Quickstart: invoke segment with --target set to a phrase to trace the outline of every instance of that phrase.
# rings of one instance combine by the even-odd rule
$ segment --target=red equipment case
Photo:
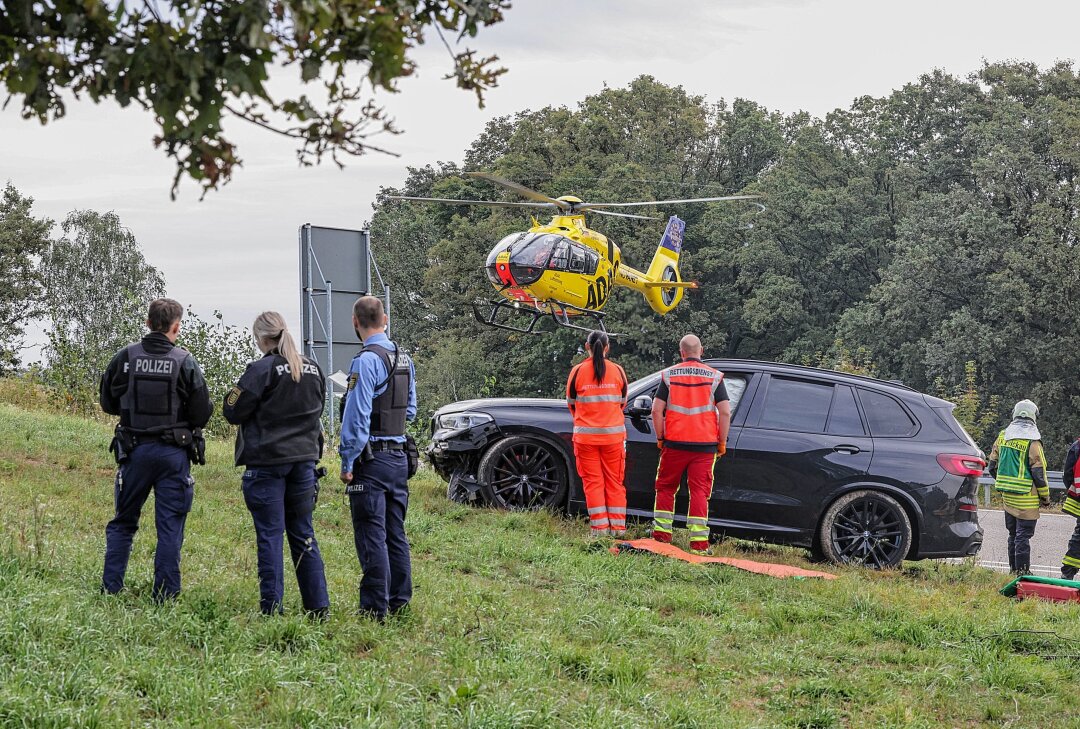
[[[1080,589],[1063,585],[1047,584],[1036,582],[1031,582],[1021,579],[1016,586],[1016,598],[1021,599],[1036,597],[1057,602],[1080,601]]]

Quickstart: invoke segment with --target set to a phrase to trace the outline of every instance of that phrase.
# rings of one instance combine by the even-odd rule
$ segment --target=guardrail
[[[1056,503],[1063,501],[1065,497],[1066,489],[1062,481],[1062,472],[1058,471],[1047,471],[1046,475],[1050,489],[1051,495],[1051,501]],[[993,492],[994,478],[984,472],[983,476],[979,478],[982,494],[981,506],[990,506],[991,498]]]

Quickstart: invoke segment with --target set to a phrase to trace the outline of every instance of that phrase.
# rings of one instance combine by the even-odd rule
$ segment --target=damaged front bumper
[[[469,428],[457,430],[435,430],[426,451],[427,459],[442,479],[448,482],[447,497],[456,502],[470,504],[479,504],[483,501],[476,475],[480,457],[492,441],[502,437],[498,428],[492,421]]]

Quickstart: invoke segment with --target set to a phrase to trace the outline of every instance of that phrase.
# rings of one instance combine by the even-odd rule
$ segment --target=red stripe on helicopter
[[[517,284],[510,270],[509,262],[500,262],[496,264],[496,273],[501,283],[505,285],[517,285]]]

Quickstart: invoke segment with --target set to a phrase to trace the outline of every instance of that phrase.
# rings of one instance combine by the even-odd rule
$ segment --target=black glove
[[[189,451],[189,457],[192,463],[199,465],[206,465],[205,454],[206,442],[201,428],[197,428],[192,431],[192,442]]]

